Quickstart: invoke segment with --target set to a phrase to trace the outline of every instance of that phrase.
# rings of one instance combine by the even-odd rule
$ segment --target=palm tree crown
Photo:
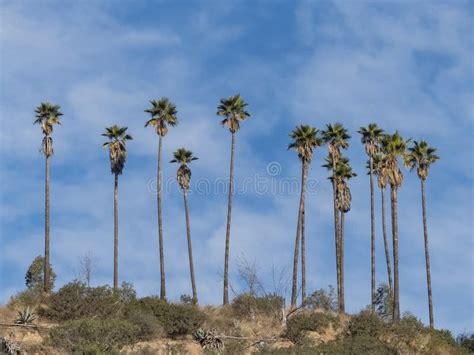
[[[365,146],[366,153],[369,157],[373,157],[378,151],[378,145],[383,135],[383,129],[379,128],[377,124],[371,123],[366,127],[361,127],[359,131],[357,132],[361,134],[361,141]]]
[[[180,186],[183,191],[189,189],[190,182],[191,176],[191,171],[187,165],[189,163],[193,161],[199,159],[193,155],[192,151],[189,151],[184,148],[179,148],[173,153],[174,159],[171,160],[170,163],[177,163],[181,164],[177,172],[177,179]]]
[[[318,136],[320,131],[315,128],[308,125],[300,125],[295,128],[290,134],[290,136],[294,141],[288,145],[288,149],[294,149],[298,154],[298,156],[302,161],[311,162],[313,154],[313,149],[317,147],[323,146],[324,140]]]
[[[377,152],[373,157],[373,169],[374,173],[378,176],[377,180],[379,188],[383,189],[387,187],[388,181],[387,171],[386,156],[383,152]],[[368,161],[367,164],[367,169],[370,169],[370,161]]]
[[[225,99],[221,99],[218,108],[217,115],[226,117],[221,121],[221,124],[227,126],[231,133],[235,133],[239,130],[240,126],[239,121],[244,121],[251,114],[244,109],[248,104],[243,100],[239,94],[236,95],[232,96]]]
[[[52,142],[52,138],[50,136],[53,130],[53,124],[61,124],[60,117],[64,115],[60,110],[60,105],[55,105],[49,102],[45,102],[47,103],[42,103],[35,109],[36,117],[34,124],[40,124],[44,135],[41,151],[48,157],[53,154]]]
[[[428,172],[430,165],[440,158],[435,154],[436,150],[435,148],[429,147],[427,142],[423,140],[419,142],[415,141],[412,147],[408,148],[409,152],[405,159],[405,165],[411,170],[417,167],[417,174],[421,180],[425,180],[428,176]]]
[[[334,174],[334,178],[336,182],[337,196],[337,206],[339,210],[345,213],[349,211],[351,206],[351,199],[352,201],[350,190],[347,181],[354,177],[358,175],[353,172],[352,168],[349,164],[349,159],[342,157],[338,162]],[[333,177],[329,178],[332,179]]]
[[[389,181],[391,185],[397,188],[403,183],[403,175],[399,167],[398,159],[399,157],[406,158],[406,153],[407,147],[410,140],[404,140],[397,130],[393,135],[384,135],[381,141],[382,149],[386,156],[386,162],[387,176]]]
[[[348,140],[352,137],[348,133],[347,129],[343,127],[339,122],[334,124],[326,124],[326,130],[322,132],[323,138],[325,142],[329,144],[328,149],[329,147],[329,152],[333,157],[336,161],[340,155],[340,148],[347,149],[349,145]]]
[[[168,126],[175,126],[178,122],[176,105],[171,102],[168,98],[165,97],[157,100],[149,100],[152,105],[151,109],[146,109],[145,112],[150,113],[151,117],[145,124],[145,127],[150,126],[154,127],[158,135],[162,136],[162,137],[166,135],[168,131]]]
[[[109,154],[111,165],[111,171],[113,174],[120,175],[122,172],[125,162],[127,154],[127,150],[126,141],[134,139],[130,135],[126,133],[128,127],[121,127],[114,125],[106,128],[106,132],[101,135],[109,139],[109,141],[104,143],[103,147],[109,149]]]

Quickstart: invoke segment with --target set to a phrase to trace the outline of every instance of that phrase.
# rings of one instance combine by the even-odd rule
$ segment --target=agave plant
[[[224,347],[224,343],[222,339],[217,335],[215,330],[211,330],[207,331],[200,328],[195,331],[194,335],[195,339],[199,342],[203,349],[205,349],[222,350]]]
[[[37,319],[37,316],[30,308],[29,306],[21,311],[18,311],[18,317],[15,322],[17,324],[26,325],[30,325],[33,321]]]

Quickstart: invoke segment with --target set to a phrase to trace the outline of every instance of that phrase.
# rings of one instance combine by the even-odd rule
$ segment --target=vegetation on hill
[[[339,314],[337,304],[337,296],[333,288],[316,290],[308,296],[302,306],[288,314],[285,308],[285,299],[277,293],[265,293],[253,271],[245,269],[243,277],[247,277],[248,289],[234,297],[229,305],[221,307],[200,307],[195,305],[193,297],[182,295],[180,303],[171,303],[156,297],[138,297],[132,285],[125,283],[115,289],[109,286],[90,287],[80,281],[74,281],[47,295],[36,292],[26,299],[22,296],[25,291],[13,297],[9,305],[0,309],[0,315],[5,322],[0,325],[0,347],[6,354],[31,353],[56,354],[71,353],[94,354],[112,353],[143,354],[355,354],[469,354],[473,349],[473,335],[463,334],[455,340],[449,330],[436,330],[425,326],[413,315],[404,313],[399,322],[393,322],[389,314],[393,300],[388,285],[381,285],[377,290],[375,300],[375,313],[368,308],[354,315]]]

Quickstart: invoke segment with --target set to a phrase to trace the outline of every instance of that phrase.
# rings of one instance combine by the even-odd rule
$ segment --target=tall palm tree
[[[365,146],[365,151],[369,158],[370,191],[371,215],[371,303],[372,311],[375,312],[376,283],[375,266],[375,219],[374,196],[373,173],[373,158],[379,149],[379,142],[382,136],[383,132],[375,123],[371,123],[366,127],[361,127],[358,133],[361,133],[361,141]]]
[[[340,248],[339,227],[340,223],[338,210],[336,205],[337,197],[337,193],[334,176],[337,164],[341,155],[340,149],[347,149],[349,145],[348,141],[351,137],[343,126],[339,123],[326,125],[326,130],[322,132],[323,138],[328,145],[328,151],[332,166],[330,167],[332,171],[333,200],[334,220],[335,237],[336,259],[337,284],[338,304],[339,312],[344,314],[344,306],[343,301],[341,298],[341,278],[339,266],[340,264]]]
[[[192,174],[188,164],[193,161],[199,159],[194,156],[192,152],[187,150],[184,148],[180,148],[173,153],[174,158],[169,163],[179,163],[180,165],[177,171],[177,179],[180,187],[183,192],[184,200],[185,214],[187,238],[189,262],[193,299],[193,303],[197,305],[198,299],[195,279],[195,275],[193,262],[192,247],[189,216],[188,203],[188,195],[187,193],[189,189],[191,176]]]
[[[107,137],[109,141],[103,143],[103,147],[109,150],[109,155],[111,167],[111,171],[114,176],[114,265],[113,286],[114,290],[118,288],[118,176],[122,174],[127,155],[127,141],[133,139],[130,135],[126,133],[128,127],[121,127],[114,125],[110,127],[107,127],[105,132],[102,136]]]
[[[386,156],[386,171],[391,190],[391,210],[393,249],[394,275],[393,300],[394,305],[393,312],[393,321],[397,323],[400,319],[399,280],[399,270],[398,265],[399,261],[398,240],[398,188],[403,184],[403,175],[399,166],[398,158],[405,158],[408,141],[402,138],[397,130],[393,135],[385,135],[382,139],[381,143],[382,149]]]
[[[386,172],[386,155],[380,152],[374,155],[373,160],[373,171],[377,176],[377,182],[381,192],[382,218],[382,225],[384,245],[386,264],[388,279],[388,283],[390,294],[393,290],[393,284],[390,257],[386,227],[385,189],[388,183],[388,178]],[[368,167],[369,169],[369,162]]]
[[[293,265],[292,293],[291,298],[291,308],[293,311],[296,307],[297,289],[298,255],[299,253],[300,235],[301,237],[301,249],[302,271],[302,302],[304,302],[306,295],[306,275],[305,252],[305,218],[304,214],[305,204],[305,189],[308,171],[310,165],[312,160],[314,148],[322,146],[324,142],[319,136],[319,130],[307,125],[299,125],[289,134],[293,141],[289,144],[288,149],[293,149],[297,152],[298,156],[302,163],[302,177],[300,198],[295,245]]]
[[[175,126],[178,122],[176,106],[166,98],[162,98],[157,100],[149,100],[152,106],[150,109],[146,109],[145,112],[149,113],[152,117],[145,123],[145,127],[150,126],[154,128],[159,138],[157,172],[157,203],[158,225],[159,248],[160,260],[160,298],[164,300],[166,296],[165,268],[164,263],[163,231],[162,220],[161,193],[161,184],[162,175],[161,171],[162,149],[162,140],[168,131],[168,126]]]
[[[51,290],[50,275],[50,216],[49,193],[49,159],[53,154],[53,140],[51,136],[54,124],[61,124],[60,117],[64,115],[60,110],[60,106],[47,102],[46,103],[42,103],[35,109],[36,117],[34,124],[39,124],[41,127],[43,135],[42,145],[40,151],[45,155],[45,240],[44,281],[44,292],[48,294]]]
[[[226,237],[225,252],[224,273],[223,304],[226,305],[229,303],[229,259],[230,237],[231,218],[232,210],[232,198],[234,187],[234,159],[236,134],[240,128],[240,121],[244,121],[251,114],[244,109],[248,104],[238,94],[221,100],[216,115],[225,117],[221,122],[222,125],[228,127],[231,134],[231,149],[230,170],[228,198],[228,209],[227,214]]]
[[[426,211],[425,182],[428,176],[429,169],[432,164],[440,158],[435,153],[437,149],[430,147],[426,141],[423,140],[419,142],[415,141],[414,142],[413,146],[408,149],[409,153],[405,161],[406,166],[410,168],[410,171],[417,167],[417,174],[421,182],[422,204],[422,212],[424,235],[425,261],[426,265],[427,284],[429,312],[430,328],[434,328],[434,322],[432,298],[431,278],[429,253],[428,242],[428,235]]]
[[[338,267],[340,271],[340,302],[343,313],[345,309],[344,274],[344,215],[350,210],[352,198],[348,184],[348,180],[358,175],[353,172],[348,159],[341,157],[337,164],[334,176],[337,200],[336,203],[339,214],[340,212],[339,239],[340,254]]]

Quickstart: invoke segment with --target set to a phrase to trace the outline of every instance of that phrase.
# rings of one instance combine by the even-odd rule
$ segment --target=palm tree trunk
[[[299,252],[300,244],[301,228],[301,224],[303,204],[304,195],[303,188],[301,188],[299,206],[298,212],[297,227],[294,252],[293,269],[292,285],[291,302],[290,311],[294,310],[296,309],[297,295],[297,278],[298,270]],[[304,183],[304,162],[302,165],[302,187]]]
[[[373,172],[373,160],[370,156],[370,187],[371,209],[371,308],[373,313],[375,310],[376,286],[375,253],[375,223],[374,200],[374,195]]]
[[[159,243],[160,267],[160,283],[161,281],[160,290],[160,299],[165,300],[166,298],[165,268],[164,263],[164,258],[163,235],[162,219],[161,196],[161,179],[162,175],[161,171],[162,151],[162,140],[163,136],[159,135],[158,161],[157,166],[157,201],[158,221]]]
[[[342,211],[340,211],[340,221],[339,244],[339,249],[340,247],[339,255],[339,259],[340,281],[340,305],[339,310],[341,313],[345,313],[345,308],[344,273],[344,219],[345,213]]]
[[[188,248],[189,262],[191,279],[193,299],[193,304],[197,304],[198,300],[195,280],[195,276],[193,263],[192,246],[190,227],[189,215],[187,195],[187,191],[185,189],[184,192],[184,204],[185,210],[186,226],[187,238]]]
[[[340,275],[340,270],[339,266],[340,262],[340,257],[339,234],[339,212],[337,206],[337,193],[335,179],[335,175],[334,175],[336,167],[336,163],[333,157],[333,173],[332,177],[333,177],[332,181],[333,189],[333,199],[334,217],[335,239],[336,262],[337,284],[337,288],[338,308],[341,313],[341,290],[340,286],[341,282]]]
[[[430,264],[429,251],[428,238],[428,234],[426,212],[426,208],[425,185],[425,180],[421,179],[422,203],[423,226],[424,230],[424,237],[425,257],[426,267],[427,283],[428,297],[429,313],[430,327],[434,329],[434,319],[433,313],[432,294],[431,279]]]
[[[385,189],[381,187],[382,214],[382,226],[383,230],[384,246],[385,252],[386,262],[388,277],[389,289],[391,293],[393,289],[393,284],[391,268],[391,264],[389,251],[387,234],[386,227],[385,206]]]
[[[306,161],[303,164],[303,168],[302,191],[302,202],[301,219],[300,223],[301,227],[301,259],[302,265],[301,263],[302,281],[302,303],[304,303],[306,296],[306,274],[305,251],[305,188],[307,177],[308,171],[308,167]]]
[[[118,287],[118,174],[115,174],[114,179],[114,265],[113,286],[115,291]]]
[[[393,321],[397,323],[400,319],[400,313],[399,290],[399,275],[398,264],[399,260],[398,255],[398,227],[397,204],[397,187],[391,184],[391,208],[392,230],[393,247],[394,269],[394,293],[393,297],[394,302],[393,309]]]
[[[50,261],[50,216],[49,193],[49,156],[46,155],[45,162],[45,245],[44,270],[44,292],[48,294],[50,291],[50,267],[49,269]]]
[[[226,235],[225,254],[224,275],[223,305],[227,305],[229,302],[229,263],[230,233],[231,223],[232,203],[232,199],[234,187],[234,164],[235,142],[235,133],[232,133],[231,148],[230,174],[229,180],[228,203]]]

